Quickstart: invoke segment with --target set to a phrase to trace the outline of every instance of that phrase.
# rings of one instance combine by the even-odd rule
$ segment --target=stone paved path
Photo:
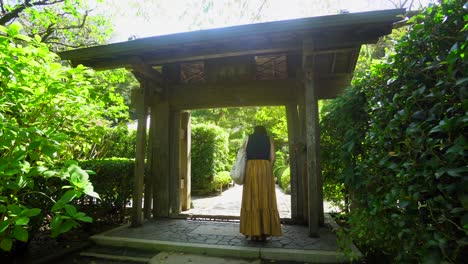
[[[240,212],[242,196],[242,185],[233,185],[235,186],[223,192],[221,195],[209,197],[192,197],[192,202],[193,208],[183,212],[184,214],[203,215],[212,215],[235,216],[240,216]],[[276,185],[276,190],[277,202],[280,218],[291,218],[291,195],[285,194],[281,188]],[[324,202],[324,212],[335,212],[339,210],[338,208],[334,207],[327,202]]]
[[[282,236],[269,238],[265,243],[249,241],[239,232],[239,222],[225,222],[199,221],[168,219],[158,219],[146,222],[143,226],[136,228],[123,228],[111,231],[104,234],[105,237],[126,238],[130,238],[163,241],[193,243],[230,246],[235,246],[261,248],[305,249],[315,250],[336,251],[338,247],[335,234],[327,227],[320,228],[319,232],[320,238],[310,238],[308,235],[308,227],[295,225],[282,225]],[[328,217],[325,221],[329,221]]]

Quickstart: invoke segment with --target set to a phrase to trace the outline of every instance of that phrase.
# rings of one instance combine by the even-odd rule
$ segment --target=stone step
[[[194,264],[198,263],[207,264],[262,264],[262,261],[259,259],[244,259],[238,258],[218,257],[202,255],[189,254],[178,252],[161,252],[155,256],[150,260],[149,264],[179,264],[194,263]]]
[[[86,257],[90,257],[100,259],[112,260],[119,261],[125,261],[125,263],[147,263],[158,253],[154,251],[123,247],[106,246],[96,245],[92,247],[81,252],[80,255]]]
[[[190,243],[150,240],[126,238],[116,238],[101,236],[95,236],[91,238],[99,245],[119,247],[126,248],[145,249],[156,254],[159,252],[180,252],[186,254],[215,257],[257,259],[270,260],[279,263],[349,263],[349,258],[342,253],[335,251],[313,250],[304,250],[276,248],[248,247],[204,244],[200,243]]]

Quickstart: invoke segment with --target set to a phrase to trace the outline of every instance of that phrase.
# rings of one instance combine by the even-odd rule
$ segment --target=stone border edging
[[[219,245],[202,244],[154,240],[150,240],[119,237],[112,237],[101,235],[97,235],[90,238],[97,244],[105,246],[123,247],[150,250],[159,251],[172,251],[220,257],[230,257],[256,259],[260,258],[263,259],[296,261],[312,263],[341,263],[351,261],[342,252],[318,250],[308,250],[288,249],[276,248],[246,247]]]

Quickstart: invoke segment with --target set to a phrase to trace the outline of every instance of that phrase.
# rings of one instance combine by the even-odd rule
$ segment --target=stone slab
[[[152,258],[149,262],[149,264],[184,264],[188,263],[219,264],[261,264],[261,260],[257,259],[250,260],[246,259],[233,258],[221,257],[217,257],[198,255],[175,252],[161,252]]]
[[[239,226],[237,225],[220,225],[212,226],[204,225],[198,227],[190,233],[199,234],[215,235],[232,236],[240,236],[239,230]]]

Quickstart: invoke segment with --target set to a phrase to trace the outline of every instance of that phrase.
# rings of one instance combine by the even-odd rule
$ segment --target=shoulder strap
[[[249,138],[248,134],[244,139],[242,146],[243,149],[244,147],[244,150],[247,146]]]

